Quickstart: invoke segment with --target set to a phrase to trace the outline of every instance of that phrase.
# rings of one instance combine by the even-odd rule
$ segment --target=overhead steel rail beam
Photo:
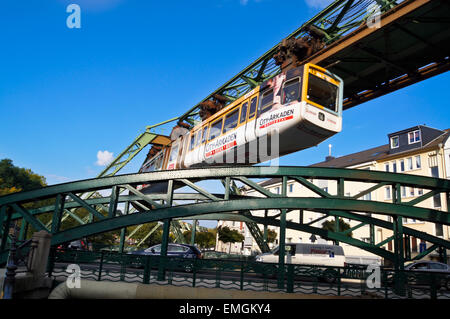
[[[328,45],[343,37],[366,22],[367,18],[371,16],[372,12],[366,9],[377,5],[381,13],[385,12],[395,7],[401,1],[387,0],[336,0],[296,30],[287,36],[286,39],[302,37],[307,34],[307,29],[312,26],[321,31],[324,35],[323,41]],[[234,101],[248,92],[256,86],[280,73],[280,68],[275,63],[273,57],[279,48],[277,44],[228,81],[213,92],[196,105],[190,109],[179,118],[182,120],[189,120],[191,122],[199,120],[198,114],[200,104],[210,99],[217,94],[223,96],[230,102]]]
[[[449,21],[450,9],[447,1],[433,0],[407,0],[401,1],[379,0],[337,0],[330,5],[285,38],[298,38],[304,36],[308,28],[313,26],[323,34],[324,48],[312,56],[305,59],[304,63],[311,62],[326,68],[340,76],[344,81],[344,110],[364,102],[449,70],[449,48],[450,34]],[[198,120],[199,105],[217,94],[224,96],[230,102],[235,100],[266,80],[278,74],[280,70],[273,59],[279,45],[276,45],[181,116],[180,119]]]
[[[448,204],[450,188],[449,180],[405,174],[347,169],[300,167],[259,167],[223,167],[166,171],[114,176],[55,185],[32,191],[16,193],[0,197],[0,228],[2,232],[0,260],[5,262],[8,251],[8,246],[5,240],[10,224],[18,220],[26,220],[35,230],[44,230],[52,233],[52,246],[97,234],[136,225],[158,221],[168,222],[181,219],[197,219],[201,218],[228,219],[231,211],[243,221],[278,226],[282,229],[291,228],[315,234],[327,239],[349,244],[379,255],[394,262],[400,270],[405,260],[404,252],[400,246],[405,236],[413,236],[433,244],[435,248],[442,248],[450,249],[450,241],[403,226],[401,218],[412,218],[437,224],[450,225],[450,213],[418,206],[425,200],[438,194],[444,194]],[[392,230],[393,236],[388,241],[393,241],[396,248],[395,254],[382,248],[387,241],[377,243],[373,237],[369,243],[349,237],[347,232],[329,231],[303,223],[291,223],[275,214],[265,218],[255,215],[254,211],[270,211],[281,210],[285,215],[293,210],[304,210],[313,211],[334,217],[338,216]],[[252,196],[234,195],[225,189],[221,193],[213,194],[196,184],[195,193],[183,193],[174,190],[173,185],[180,182],[188,185],[202,181],[223,181],[245,184],[248,189],[258,193],[262,197]],[[288,197],[285,192],[275,195],[256,182],[266,178],[281,178],[284,189],[288,182],[299,183],[315,194],[309,197]],[[61,231],[61,217],[64,209],[72,209],[78,207],[85,207],[93,216],[89,223]],[[168,192],[148,195],[139,194],[125,195],[117,195],[121,188],[129,188],[137,184],[163,182],[168,184]],[[363,195],[390,184],[393,190],[393,202],[364,200]],[[121,213],[116,209],[119,203],[129,204],[139,202],[148,202],[149,210],[133,213],[127,212]],[[400,193],[401,187],[413,187],[428,190],[421,196],[408,202],[403,202]],[[111,196],[73,201],[71,194],[112,189]],[[311,179],[323,179],[336,182],[341,191],[336,191],[336,195],[319,188],[312,183]],[[367,189],[352,197],[345,197],[343,191],[348,182],[367,183]],[[54,197],[56,205],[29,210],[27,204]],[[45,213],[51,214],[53,221],[51,229],[45,227],[37,217]],[[93,207],[100,204],[108,208],[108,214],[100,216]],[[376,216],[392,216],[392,222],[373,217]],[[370,213],[374,215],[368,216],[354,212]]]

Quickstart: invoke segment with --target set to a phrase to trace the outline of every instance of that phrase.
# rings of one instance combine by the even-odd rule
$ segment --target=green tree
[[[0,162],[0,194],[5,193],[19,191],[26,191],[43,187],[47,185],[46,181],[44,177],[35,173],[29,169],[23,168],[18,167],[13,164],[12,160],[8,159],[2,159]]]
[[[277,237],[277,232],[273,230],[269,229],[267,231],[267,242],[270,243],[276,242],[275,241]]]
[[[209,230],[207,231],[197,231],[195,237],[195,242],[200,248],[204,249],[211,248],[215,247],[216,241],[216,234],[215,230]],[[190,244],[192,231],[188,230],[190,231],[185,231],[183,234],[186,240],[187,240]]]
[[[322,223],[322,229],[323,229],[334,232],[336,231],[335,229],[336,227],[335,226],[336,224],[334,220],[327,220]],[[339,218],[339,232],[342,232],[347,230],[351,228],[350,226],[351,225],[347,223],[341,218]],[[348,238],[349,237],[352,237],[352,232],[347,233]]]
[[[244,240],[244,236],[236,230],[231,230],[229,227],[225,226],[226,227],[219,226],[217,231],[218,233],[218,239],[223,242],[225,243],[229,243],[229,254],[231,250],[231,245],[232,243],[241,242]]]

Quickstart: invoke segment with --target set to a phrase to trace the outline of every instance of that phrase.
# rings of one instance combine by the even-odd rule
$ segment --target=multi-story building
[[[383,145],[340,157],[336,158],[328,156],[324,162],[313,164],[312,167],[323,167],[346,168],[375,170],[444,178],[450,178],[450,130],[439,130],[423,125],[419,125],[408,129],[388,134],[388,143]],[[408,218],[403,218],[403,225],[448,240],[450,237],[450,227]],[[311,223],[311,226],[320,228],[326,219],[317,220],[324,215],[309,211],[292,211],[287,214],[287,221],[299,222],[302,217],[304,223]],[[326,241],[308,233],[286,229],[286,242],[309,242],[322,243]],[[365,200],[392,202],[392,190],[390,185],[376,190],[364,196]],[[447,200],[443,194],[438,194],[422,202],[417,206],[447,211]],[[296,182],[288,181],[287,196],[314,197],[318,195]],[[345,182],[345,196],[353,196],[370,187],[367,183]],[[401,194],[402,200],[409,201],[424,194],[424,190],[415,188],[401,187]],[[335,181],[319,180],[313,180],[314,184],[333,195],[337,195],[337,186]],[[355,247],[341,243],[347,256],[374,257],[371,253]],[[370,242],[370,232],[368,225],[353,230],[351,237]],[[243,248],[243,253],[248,254],[255,252],[259,249],[244,226],[246,238]],[[276,178],[259,183],[274,193],[281,193],[281,180]],[[378,243],[392,236],[392,231],[379,227],[375,227],[375,242]],[[417,238],[411,237],[409,242],[413,256],[429,244],[419,242]],[[393,252],[392,240],[381,247]],[[247,195],[262,196],[257,192],[248,189],[244,190]],[[351,227],[356,226],[359,222],[343,219]],[[390,217],[378,215],[374,217],[390,221]],[[264,216],[264,212],[258,211],[251,212],[257,216]],[[334,218],[328,216],[327,220],[334,220]],[[278,233],[278,228],[270,227]]]

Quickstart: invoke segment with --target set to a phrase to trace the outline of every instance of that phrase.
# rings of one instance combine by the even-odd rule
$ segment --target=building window
[[[395,173],[397,172],[397,166],[395,160],[392,164],[394,174]]]
[[[439,173],[438,166],[433,166],[435,167],[431,167],[431,176],[434,178],[439,178]]]
[[[323,187],[322,189],[326,192],[328,192],[328,187]]]
[[[441,198],[440,194],[437,194],[433,196],[433,204],[435,208],[440,208],[441,206]]]
[[[416,167],[418,169],[422,168],[421,167],[421,159],[420,155],[416,156],[415,155]]]
[[[410,187],[410,195],[412,198],[415,194],[415,189],[412,187]]]
[[[405,171],[405,165],[404,160],[400,160],[400,171],[403,172]]]
[[[412,157],[411,157],[407,159],[407,164],[408,170],[413,170],[413,161]]]
[[[436,223],[435,226],[435,230],[436,236],[441,236],[442,238],[443,234],[443,225],[441,224]]]
[[[275,188],[275,193],[278,194],[280,194],[280,188],[278,187]]]
[[[392,193],[391,192],[391,188],[392,187],[389,186],[385,187],[385,199],[389,199],[390,201]]]
[[[395,137],[391,137],[391,148],[398,148],[399,146],[399,137],[397,136],[393,136]]]
[[[408,133],[408,140],[409,144],[412,144],[420,141],[420,131],[418,130],[411,132]]]
[[[401,186],[401,197],[406,197],[406,187],[405,186]]]
[[[385,171],[388,172],[389,172],[389,163],[385,164]]]
[[[364,200],[371,200],[371,193],[369,193],[365,195],[363,197]]]
[[[293,184],[290,184],[289,187],[289,192],[292,193],[293,191]]]

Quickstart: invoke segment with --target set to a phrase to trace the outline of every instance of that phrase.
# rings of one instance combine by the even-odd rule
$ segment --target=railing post
[[[159,267],[158,274],[158,281],[161,281],[165,280],[166,271],[167,257],[168,243],[169,239],[170,225],[170,219],[164,219],[163,231],[161,247],[161,251]]]
[[[437,284],[436,277],[434,273],[431,273],[429,274],[431,278],[430,279],[431,288],[430,291],[430,298],[433,299],[437,299]]]
[[[338,296],[342,295],[341,294],[341,268],[338,268],[338,279],[337,277],[338,283]]]
[[[293,293],[294,289],[294,265],[292,264],[288,264],[287,267],[287,283],[286,292],[289,293]]]
[[[16,246],[15,235],[12,235],[11,245],[10,250],[7,267],[6,268],[6,276],[4,282],[3,300],[4,299],[12,299],[13,297],[14,288],[15,282],[15,278],[17,267],[15,264]]]
[[[244,263],[243,261],[239,262],[241,263],[240,272],[240,290],[243,290],[244,286]]]
[[[57,251],[55,247],[51,247],[50,249],[48,263],[47,271],[48,273],[48,277],[51,277],[54,270],[55,261],[56,257]],[[36,249],[38,244],[37,240],[32,239],[31,248],[30,250],[31,256],[34,256],[35,252]],[[32,269],[31,268],[32,262],[32,257],[31,260],[28,260],[28,268]]]
[[[151,270],[151,265],[150,260],[151,256],[147,256],[149,255],[145,256],[144,272],[143,281],[144,284],[149,284],[150,280]]]

